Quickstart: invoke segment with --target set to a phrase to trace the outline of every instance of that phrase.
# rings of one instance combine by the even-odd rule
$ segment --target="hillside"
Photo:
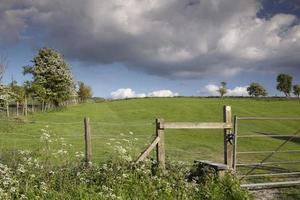
[[[0,130],[0,144],[2,148],[17,148],[34,149],[39,145],[40,129],[44,128],[48,124],[51,131],[61,137],[74,146],[74,151],[83,151],[83,118],[86,116],[90,118],[92,130],[93,156],[95,160],[102,160],[109,157],[112,153],[112,148],[109,144],[114,144],[117,140],[138,138],[135,142],[136,154],[144,148],[152,139],[154,132],[154,123],[155,118],[162,118],[168,121],[198,121],[207,122],[222,121],[222,109],[223,105],[228,105],[232,106],[233,114],[240,116],[300,116],[300,110],[299,101],[279,100],[263,100],[226,98],[222,99],[214,98],[147,98],[143,99],[136,99],[78,105],[57,111],[53,111],[45,113],[37,113],[29,116],[27,123],[1,121]],[[172,159],[181,160],[208,159],[218,161],[222,161],[223,139],[222,131],[216,130],[173,130],[171,131],[166,131],[166,140],[167,156]],[[283,133],[290,134],[300,127],[296,122],[275,122],[269,121],[267,122],[244,122],[239,126],[243,132],[254,132],[255,130],[265,132],[279,131]],[[281,140],[273,140],[267,143],[261,139],[257,141],[240,141],[241,148],[261,148],[261,144],[266,144],[270,149],[275,148],[277,144],[280,144]],[[292,143],[292,148],[296,148],[297,143]]]

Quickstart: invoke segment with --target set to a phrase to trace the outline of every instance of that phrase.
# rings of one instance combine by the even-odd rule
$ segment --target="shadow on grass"
[[[300,131],[299,133],[294,135],[295,136],[273,136],[278,134],[277,133],[263,132],[259,132],[255,131],[257,132],[253,132],[256,133],[268,136],[271,138],[278,139],[278,140],[282,140],[286,141],[287,140],[291,140],[288,142],[294,142],[292,143],[300,144]],[[295,138],[292,138],[293,137]]]

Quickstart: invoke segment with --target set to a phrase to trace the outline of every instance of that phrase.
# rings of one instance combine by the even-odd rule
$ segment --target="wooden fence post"
[[[164,133],[164,120],[160,119],[156,119],[156,136],[159,137],[159,141],[157,145],[157,161],[160,166],[164,171],[165,167],[165,150]]]
[[[10,115],[9,114],[9,104],[7,100],[6,103],[6,114],[8,119]]]
[[[25,107],[24,112],[24,114],[27,118],[28,112],[28,106],[27,97],[25,97],[24,102],[24,109]]]
[[[92,156],[92,151],[91,140],[91,136],[90,123],[89,118],[85,117],[84,120],[84,129],[85,135],[84,133],[85,145],[85,160],[87,165],[90,165],[91,164]]]
[[[19,116],[19,101],[17,101],[16,104],[16,116]]]
[[[228,136],[230,133],[231,132],[230,129],[224,129],[224,164],[228,165],[229,161],[228,163],[228,158],[230,158],[230,152],[233,152],[230,150],[230,146],[228,140]],[[231,112],[231,107],[229,106],[224,106],[223,111],[223,118],[225,123],[230,123],[232,122],[231,117],[232,117]]]

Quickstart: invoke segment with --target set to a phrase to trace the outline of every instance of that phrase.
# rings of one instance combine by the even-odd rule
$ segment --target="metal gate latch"
[[[231,131],[230,133],[226,135],[226,139],[228,143],[229,142],[232,146],[233,143],[234,135]]]

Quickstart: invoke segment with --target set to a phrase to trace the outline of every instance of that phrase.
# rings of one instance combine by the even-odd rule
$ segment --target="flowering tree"
[[[55,50],[51,48],[42,48],[34,58],[32,62],[33,62],[33,66],[24,67],[24,74],[33,74],[33,79],[32,84],[36,90],[34,91],[36,95],[41,99],[46,100],[52,103],[57,107],[63,102],[70,99],[74,96],[75,92],[75,83],[69,65],[65,62],[63,57],[60,53]]]

